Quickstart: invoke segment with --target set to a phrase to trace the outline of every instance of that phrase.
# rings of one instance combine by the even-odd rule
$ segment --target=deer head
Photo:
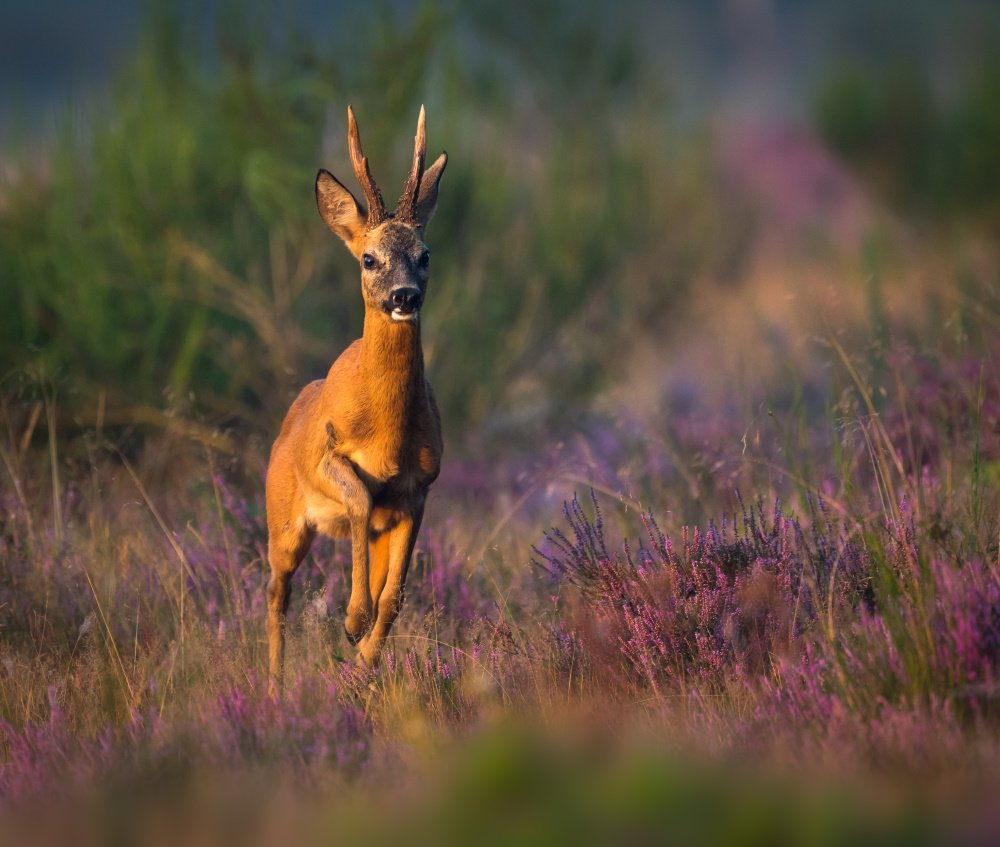
[[[367,158],[364,154],[353,110],[348,106],[348,142],[353,168],[366,200],[367,210],[339,180],[326,170],[319,170],[316,181],[316,196],[319,212],[327,227],[342,240],[361,265],[362,290],[366,311],[384,315],[387,320],[405,322],[417,320],[426,290],[429,268],[429,253],[423,239],[423,233],[436,208],[439,184],[447,163],[447,154],[443,153],[425,170],[425,112],[422,106],[418,119],[412,164],[402,195],[394,212],[387,212],[381,192],[371,174]]]

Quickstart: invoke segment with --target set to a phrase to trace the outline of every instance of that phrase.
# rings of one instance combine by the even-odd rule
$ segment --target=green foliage
[[[1000,94],[1000,63],[995,49],[966,74],[953,97],[946,98],[935,93],[925,70],[915,63],[897,62],[876,68],[847,65],[829,75],[815,95],[813,111],[816,126],[831,146],[859,168],[879,190],[899,205],[915,206],[937,215],[983,218],[994,226],[1000,218],[1000,120],[996,107]]]
[[[324,115],[322,99],[302,84],[309,72],[299,57],[279,55],[265,63],[261,56],[233,54],[216,75],[207,73],[190,56],[189,36],[176,20],[151,23],[136,59],[121,77],[106,113],[96,114],[81,134],[67,127],[51,157],[51,173],[42,177],[26,175],[9,187],[3,232],[4,274],[5,359],[14,358],[27,347],[82,394],[106,388],[116,403],[157,403],[162,390],[179,395],[195,389],[206,408],[224,409],[234,402],[254,403],[274,370],[288,363],[287,337],[281,327],[287,316],[274,309],[279,292],[274,266],[306,261],[315,250],[305,208],[293,200],[310,194],[308,163],[315,159],[316,127]]]
[[[0,243],[0,355],[7,367],[33,366],[64,381],[61,404],[83,422],[94,420],[95,396],[106,391],[109,423],[150,419],[141,409],[182,408],[217,424],[235,420],[270,431],[298,387],[317,376],[361,330],[358,278],[351,259],[317,219],[310,184],[319,165],[349,179],[343,110],[353,100],[376,176],[391,201],[409,158],[413,123],[420,101],[428,103],[431,154],[446,145],[451,156],[439,210],[428,239],[436,257],[424,332],[429,364],[446,420],[456,427],[494,417],[515,396],[540,416],[601,385],[607,349],[628,332],[637,314],[663,301],[666,279],[674,297],[685,281],[685,258],[704,250],[708,232],[694,236],[690,203],[705,205],[696,166],[683,184],[662,150],[668,130],[663,100],[624,40],[595,20],[542,32],[499,3],[462,19],[434,2],[409,15],[387,11],[367,21],[323,21],[323,34],[270,33],[252,14],[233,15],[205,49],[204,28],[163,9],[150,14],[143,39],[104,107],[94,107],[80,125],[67,124],[41,173],[26,164],[5,188]],[[601,332],[601,347],[588,340],[594,327]]]
[[[341,816],[329,830],[330,835],[353,831],[355,823],[365,822],[364,833],[376,843],[396,844],[402,835],[418,844],[466,844],[472,831],[483,845],[610,844],[658,844],[663,843],[753,845],[806,844],[932,844],[940,833],[940,822],[914,804],[890,816],[865,800],[861,793],[838,786],[818,786],[751,771],[744,762],[717,768],[651,747],[610,754],[582,738],[553,739],[516,728],[504,727],[468,742],[459,754],[448,759],[427,795],[387,814]]]

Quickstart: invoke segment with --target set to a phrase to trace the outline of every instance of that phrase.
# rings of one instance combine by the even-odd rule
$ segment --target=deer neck
[[[397,432],[401,438],[412,416],[411,411],[423,382],[424,367],[418,319],[410,322],[392,322],[383,315],[371,310],[366,310],[361,347],[360,366],[366,406],[382,432]]]

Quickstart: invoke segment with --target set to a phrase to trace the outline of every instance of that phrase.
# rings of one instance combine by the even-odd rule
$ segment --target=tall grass
[[[408,582],[406,606],[379,670],[358,669],[339,633],[348,563],[343,545],[318,544],[295,579],[288,692],[279,702],[266,697],[262,628],[265,536],[259,483],[239,481],[246,469],[173,444],[171,483],[153,486],[155,456],[140,465],[98,446],[87,463],[71,463],[57,452],[17,451],[24,428],[32,425],[32,407],[7,403],[3,460],[11,485],[4,489],[0,718],[3,722],[2,793],[18,803],[56,790],[75,797],[90,786],[264,771],[312,793],[335,785],[388,784],[449,739],[477,736],[517,718],[553,728],[580,725],[600,735],[653,731],[679,750],[737,759],[745,753],[810,772],[814,766],[939,780],[993,778],[1000,657],[997,493],[977,481],[1000,456],[991,421],[998,389],[988,361],[914,369],[909,359],[888,357],[897,385],[878,414],[859,405],[857,427],[827,429],[851,456],[849,485],[832,455],[813,452],[809,479],[759,473],[780,462],[787,443],[765,441],[745,454],[735,419],[720,449],[756,484],[746,501],[719,496],[713,520],[687,527],[661,511],[598,493],[568,501],[564,519],[547,530],[558,503],[589,477],[604,491],[632,491],[637,501],[670,503],[688,488],[684,477],[658,474],[659,450],[596,431],[560,460],[518,471],[516,459],[478,464],[469,458],[449,465],[436,489]],[[970,418],[959,408],[911,401],[945,383],[954,396],[973,398],[981,414]],[[873,390],[855,366],[856,389],[863,395]],[[821,433],[808,431],[801,449],[813,449]]]

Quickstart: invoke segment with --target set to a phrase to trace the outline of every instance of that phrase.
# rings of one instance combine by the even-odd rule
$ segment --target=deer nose
[[[390,302],[393,308],[405,314],[410,313],[420,308],[422,296],[419,288],[409,287],[400,287],[392,290],[390,297]]]

